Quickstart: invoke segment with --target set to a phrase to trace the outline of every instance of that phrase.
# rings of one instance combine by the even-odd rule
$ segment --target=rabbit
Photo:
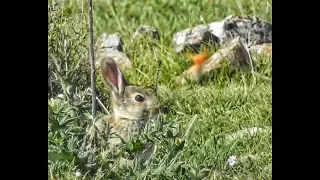
[[[117,64],[111,57],[104,57],[101,61],[100,66],[102,75],[105,82],[111,90],[111,105],[113,112],[112,114],[103,116],[103,118],[97,120],[94,124],[99,132],[102,133],[109,134],[107,142],[110,149],[114,148],[123,141],[129,141],[136,137],[138,137],[144,129],[146,124],[148,121],[165,112],[164,107],[160,103],[155,93],[151,90],[134,85],[128,84]],[[147,149],[148,150],[138,156],[144,160],[148,160],[155,150],[155,144],[149,144]],[[106,127],[108,123],[109,127]]]

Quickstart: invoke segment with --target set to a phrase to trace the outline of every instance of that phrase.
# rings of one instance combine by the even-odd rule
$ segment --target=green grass
[[[144,86],[149,86],[155,83],[155,76],[158,63],[156,59],[162,62],[159,81],[159,90],[161,101],[170,107],[169,113],[160,118],[164,123],[163,127],[159,126],[147,134],[151,138],[157,138],[158,147],[154,157],[145,164],[110,169],[109,164],[117,162],[107,155],[103,147],[83,148],[83,143],[85,129],[91,122],[90,62],[88,57],[87,16],[87,1],[64,0],[49,0],[49,28],[48,39],[49,47],[48,52],[50,67],[50,77],[52,88],[48,89],[49,96],[48,101],[48,152],[49,156],[48,165],[48,179],[55,179],[118,179],[272,179],[272,173],[271,169],[272,161],[271,127],[272,123],[272,84],[261,79],[255,78],[249,73],[233,72],[227,67],[211,73],[208,80],[201,84],[192,83],[183,86],[175,83],[174,77],[181,74],[190,64],[185,57],[174,53],[170,45],[173,33],[195,25],[201,24],[200,17],[207,23],[221,19],[231,14],[242,14],[255,15],[272,23],[272,2],[268,0],[258,1],[242,0],[240,9],[236,0],[197,1],[193,0],[156,0],[150,1],[132,0],[122,1],[94,0],[94,40],[103,32],[111,33],[119,32],[123,38],[125,49],[133,63],[133,69],[123,72],[130,82]],[[161,38],[160,42],[155,45],[145,42],[138,42],[130,43],[131,37],[137,27],[142,24],[152,26],[159,31]],[[255,71],[268,77],[272,77],[272,63],[269,58],[256,56],[257,66]],[[99,70],[97,73],[97,80],[98,96],[110,111],[108,102],[109,91],[102,81]],[[249,136],[238,136],[240,130],[254,127],[260,128],[264,130]],[[235,166],[228,166],[227,161],[228,157],[234,155],[238,157]],[[75,171],[80,171],[82,176],[76,178]],[[98,113],[105,113],[99,106]],[[185,134],[190,127],[195,129]],[[194,124],[189,125],[195,117]],[[237,135],[233,139],[229,135]]]

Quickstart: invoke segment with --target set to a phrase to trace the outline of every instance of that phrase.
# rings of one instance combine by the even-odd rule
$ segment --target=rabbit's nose
[[[164,114],[168,113],[168,107],[166,106],[162,106],[159,108],[159,112]]]

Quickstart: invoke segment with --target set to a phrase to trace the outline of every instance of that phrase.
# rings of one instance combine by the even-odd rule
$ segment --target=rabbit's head
[[[164,111],[155,93],[151,90],[147,89],[137,86],[133,85],[129,85],[123,76],[121,71],[116,63],[111,57],[106,57],[101,60],[101,64],[100,64],[102,75],[106,84],[109,86],[112,92],[111,95],[111,104],[113,112],[115,119],[141,120],[147,120],[154,117]]]

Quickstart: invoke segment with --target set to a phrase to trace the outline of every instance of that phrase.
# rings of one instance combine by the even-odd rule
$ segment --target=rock
[[[187,81],[198,81],[200,80],[202,75],[201,72],[201,66],[196,64],[194,66],[193,64],[190,68],[183,72],[183,74],[178,76],[175,78],[176,82],[180,83],[181,84],[185,84],[189,82]]]
[[[218,43],[222,47],[227,47],[233,39],[239,36],[245,42],[250,46],[255,44],[272,43],[272,24],[265,21],[261,20],[257,17],[247,16],[238,16],[230,15],[223,20],[201,25],[178,32],[173,35],[173,40],[172,42],[175,52],[179,53],[185,50],[185,48],[190,47],[195,51],[198,52],[201,44],[214,42],[212,44]]]
[[[196,34],[189,29],[176,33],[173,40],[176,52],[180,52],[187,46],[197,44],[193,48],[199,51],[200,44],[205,43],[204,33],[209,32],[219,40],[214,42],[218,42],[221,48],[212,56],[199,65],[194,65],[187,70],[181,75],[175,78],[178,82],[183,83],[187,82],[187,79],[199,81],[201,79],[202,75],[219,68],[223,59],[227,59],[232,69],[239,70],[246,72],[250,71],[255,64],[251,57],[252,54],[267,55],[272,56],[272,24],[264,21],[256,17],[246,16],[235,16],[231,15],[220,21],[214,22],[207,25],[201,25],[193,28],[197,30]]]
[[[208,26],[206,25],[200,25],[195,27],[186,29],[176,33],[173,36],[172,46],[173,46],[176,53],[178,53],[183,52],[186,48],[190,48],[196,52],[198,52],[201,45],[201,44],[205,43],[212,44],[218,43],[219,41],[218,37],[217,37],[208,30]]]
[[[239,36],[237,38],[233,39],[229,46],[226,47],[218,50],[218,51],[197,67],[198,66],[194,65],[183,73],[183,74],[177,77],[176,76],[176,81],[179,83],[183,84],[187,82],[187,80],[194,80],[199,81],[203,75],[207,73],[215,70],[221,67],[222,62],[225,58],[228,61],[232,69],[239,70],[246,72],[252,71],[251,70],[253,66],[254,68],[254,63],[251,58],[249,52],[244,45],[245,42],[242,42]]]
[[[227,61],[228,60],[232,69],[239,70],[246,72],[249,72],[253,69],[250,67],[254,67],[254,62],[249,62],[252,60],[248,48],[247,50],[244,44],[241,40],[239,36],[237,38],[233,39],[229,46],[221,49],[209,58],[202,64],[201,73],[203,74],[214,70],[220,67],[222,61],[225,57]]]
[[[123,43],[121,38],[119,34],[116,33],[112,34],[103,33],[98,39],[96,43],[96,60],[95,64],[96,68],[99,68],[100,64],[100,60],[104,57],[110,57],[114,59],[121,69],[131,68],[132,63],[131,62],[127,55],[123,52]]]
[[[214,22],[209,24],[208,27],[209,31],[216,36],[219,37],[221,47],[226,47],[235,37],[239,36],[250,46],[254,44],[272,43],[272,24],[265,21],[261,20],[257,17],[247,16],[236,16],[232,15],[227,17],[221,21]]]
[[[255,45],[251,46],[249,50],[251,55],[256,55],[254,54],[260,55],[271,56],[272,54],[272,43],[263,43],[265,44]]]
[[[159,40],[160,38],[159,34],[157,30],[152,28],[148,26],[143,25],[139,27],[134,34],[132,39],[134,39],[140,36],[145,37],[151,37],[152,39]]]
[[[111,34],[103,33],[98,39],[96,45],[98,48],[103,49],[112,50],[123,51],[123,43],[121,38],[119,34],[117,33]]]

